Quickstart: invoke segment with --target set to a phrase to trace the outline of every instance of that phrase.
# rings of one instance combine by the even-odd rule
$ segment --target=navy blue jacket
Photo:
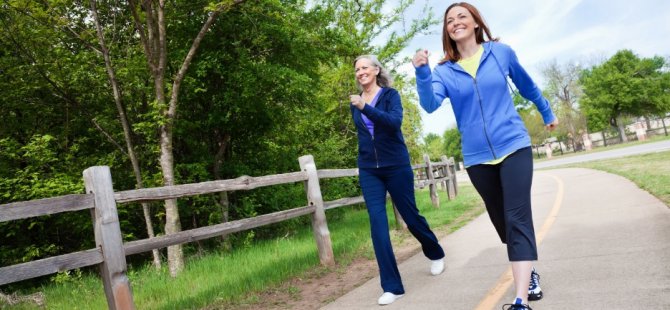
[[[410,164],[409,154],[403,137],[401,129],[403,114],[403,110],[399,93],[395,89],[386,87],[381,89],[381,93],[375,106],[365,105],[364,109],[360,110],[351,104],[350,106],[354,123],[356,127],[358,136],[358,168],[375,168],[386,167]],[[362,113],[374,123],[374,135],[371,135],[362,118]]]

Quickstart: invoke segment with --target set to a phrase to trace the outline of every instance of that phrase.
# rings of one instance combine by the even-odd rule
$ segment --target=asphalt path
[[[541,301],[531,302],[532,309],[670,309],[670,207],[623,177],[590,169],[568,168],[536,171],[532,191],[533,214],[540,258],[535,264],[541,276],[541,283],[545,296]],[[429,272],[430,261],[420,253],[402,262],[399,266],[406,292],[405,296],[383,309],[473,309],[480,310],[501,309],[502,304],[513,301],[512,280],[505,248],[500,242],[486,214],[484,214],[440,241],[447,252],[445,273],[432,277]],[[379,309],[376,300],[382,293],[378,276],[321,309]],[[610,158],[670,149],[670,140],[603,152],[575,156],[565,163],[594,160],[590,155],[598,155],[597,159]]]

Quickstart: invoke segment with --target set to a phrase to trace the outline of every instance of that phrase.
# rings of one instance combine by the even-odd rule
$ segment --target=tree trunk
[[[221,173],[221,168],[223,164],[224,158],[231,138],[229,134],[223,134],[223,137],[220,138],[219,147],[214,159],[214,163],[213,172],[214,178],[218,180],[222,178]],[[229,204],[228,193],[225,191],[219,193],[219,199],[218,203],[222,214],[221,223],[226,223],[229,219]],[[224,247],[228,248],[229,244],[227,242],[228,240],[227,235],[222,235],[221,238],[224,243]]]
[[[619,132],[620,137],[620,141],[623,143],[628,142],[628,140],[625,131],[625,127],[620,120],[616,120],[617,126],[617,128]]]
[[[175,185],[174,178],[174,160],[172,150],[172,138],[171,125],[167,124],[161,127],[161,133],[160,144],[161,148],[160,163],[163,176],[163,185],[168,186]],[[165,231],[166,236],[181,231],[180,218],[176,199],[169,199],[165,201],[165,212],[166,216]],[[171,276],[175,277],[182,271],[184,266],[182,246],[180,243],[179,245],[168,246],[168,265]]]
[[[131,127],[128,121],[124,105],[123,105],[121,92],[115,74],[108,49],[107,49],[102,28],[99,22],[95,0],[90,1],[92,15],[95,23],[98,38],[104,60],[114,99],[122,126],[126,143],[127,153],[131,163],[136,180],[136,188],[143,188],[143,182],[139,162],[137,158],[132,139],[133,135]],[[155,237],[151,216],[150,208],[148,202],[143,202],[142,205],[147,232],[149,238]],[[156,269],[160,269],[161,265],[160,256],[157,249],[152,249],[153,263]]]
[[[176,116],[180,85],[195,55],[202,40],[220,13],[224,10],[241,3],[246,0],[235,0],[229,3],[217,5],[208,15],[207,19],[196,36],[183,62],[173,78],[171,96],[168,104],[165,94],[165,72],[167,64],[167,43],[166,24],[164,12],[165,0],[151,1],[143,1],[142,8],[146,12],[145,16],[146,28],[142,26],[142,20],[136,10],[137,4],[135,0],[129,0],[132,15],[147,58],[147,62],[152,74],[156,96],[156,101],[159,107],[163,123],[160,127],[160,163],[164,186],[174,185],[173,128]],[[165,229],[166,234],[175,233],[181,231],[180,221],[177,202],[174,198],[165,201],[166,222]],[[184,267],[182,248],[181,244],[168,247],[168,262],[170,273],[174,278]]]

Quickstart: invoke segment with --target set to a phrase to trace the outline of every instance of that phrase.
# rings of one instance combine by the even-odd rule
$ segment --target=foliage
[[[349,111],[348,95],[355,92],[352,63],[355,56],[374,52],[396,77],[395,87],[400,91],[405,111],[403,130],[413,159],[419,157],[420,118],[409,82],[394,69],[406,60],[395,59],[412,38],[435,22],[429,12],[417,21],[406,21],[403,13],[414,1],[404,1],[388,10],[390,1],[314,1],[274,0],[248,1],[239,6],[200,0],[165,3],[166,31],[169,35],[166,77],[174,77],[207,15],[225,6],[203,40],[181,85],[180,106],[175,118],[173,148],[176,183],[191,183],[250,175],[255,176],[298,171],[298,156],[313,154],[318,168],[350,168],[356,165],[356,139]],[[136,182],[126,148],[124,136],[88,2],[68,1],[4,1],[0,15],[0,114],[0,204],[83,192],[82,171],[90,166],[105,165],[111,167],[115,190],[135,189]],[[123,111],[129,121],[145,188],[162,185],[163,175],[160,166],[160,126],[165,125],[165,103],[155,99],[155,84],[127,2],[96,1],[96,7],[120,90]],[[94,243],[89,213],[85,211],[0,223],[0,265],[6,265],[91,248]],[[230,207],[225,210],[218,195],[205,195],[178,200],[183,230],[304,205],[305,195],[302,183],[228,194]],[[124,241],[146,238],[141,208],[136,203],[118,208]],[[264,228],[229,237],[233,246],[292,232],[310,220],[302,219]],[[350,178],[324,183],[324,197],[334,199],[357,194],[357,179]],[[157,232],[165,226],[165,209],[152,208]],[[147,12],[139,10],[140,20],[145,21]],[[139,255],[128,259],[141,262],[144,257]],[[166,82],[164,87],[168,93],[173,86]]]
[[[444,154],[448,157],[453,157],[456,162],[462,162],[463,160],[461,141],[461,136],[459,130],[456,128],[446,129],[442,137],[444,148]]]
[[[441,161],[440,157],[445,154],[444,145],[442,140],[440,136],[436,134],[432,133],[428,133],[424,138],[424,142],[426,151],[425,151],[429,156],[432,161]]]
[[[544,93],[546,97],[550,100],[554,112],[561,125],[552,134],[558,136],[560,140],[571,141],[574,146],[577,150],[582,148],[582,142],[581,138],[582,134],[586,132],[586,120],[580,110],[579,101],[583,94],[582,87],[578,80],[583,69],[577,62],[569,62],[559,65],[555,60],[545,66],[542,71],[547,81],[547,86]]]
[[[528,131],[532,144],[536,145],[541,144],[548,138],[548,134],[545,128],[543,119],[531,101],[528,100],[521,96],[518,92],[514,92],[513,96],[513,100],[516,109],[523,121]]]
[[[580,103],[588,120],[588,126],[591,131],[598,131],[604,129],[609,125],[622,127],[620,117],[629,116],[659,115],[670,111],[669,98],[670,94],[669,73],[661,70],[665,65],[665,61],[662,57],[640,58],[629,50],[621,50],[614,55],[604,63],[583,72],[581,79],[584,90],[584,97]]]

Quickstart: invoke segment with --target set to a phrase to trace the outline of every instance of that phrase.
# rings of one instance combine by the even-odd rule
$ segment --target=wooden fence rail
[[[126,274],[126,256],[251,229],[306,215],[312,215],[312,226],[321,264],[326,265],[334,264],[334,257],[326,217],[325,210],[364,203],[363,196],[343,198],[331,201],[323,201],[320,188],[320,179],[358,176],[358,169],[327,169],[317,170],[312,155],[299,157],[301,171],[289,173],[256,177],[244,176],[234,179],[114,192],[109,168],[105,166],[90,167],[83,172],[86,194],[76,194],[0,205],[0,222],[10,221],[87,209],[91,210],[96,248],[37,260],[15,265],[0,267],[0,285],[7,284],[74,269],[95,265],[99,266],[109,309],[134,309],[131,285]],[[249,218],[187,230],[168,235],[123,243],[116,205],[124,203],[173,199],[226,191],[248,190],[263,187],[304,181],[308,205]],[[422,188],[429,186],[433,206],[439,207],[436,188],[437,184],[442,184],[450,199],[456,196],[455,160],[443,156],[440,162],[431,162],[426,155],[424,163],[411,166],[416,170],[415,187]],[[403,227],[404,223],[395,209],[396,227]]]

